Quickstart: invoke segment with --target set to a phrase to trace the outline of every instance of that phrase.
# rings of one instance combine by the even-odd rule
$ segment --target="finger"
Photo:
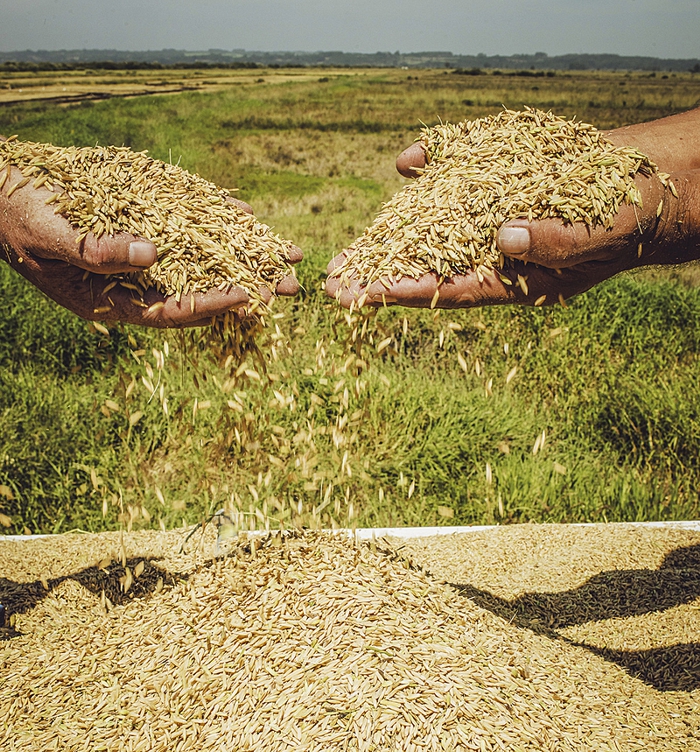
[[[458,308],[509,303],[527,303],[530,296],[508,277],[495,271],[480,275],[474,272],[445,279],[441,281],[437,274],[431,272],[416,279],[406,277],[388,286],[380,282],[373,283],[366,291],[368,303],[375,306],[396,304],[408,307],[423,308]],[[517,274],[511,270],[512,275],[517,278]]]
[[[421,174],[415,170],[422,170],[427,165],[427,155],[423,146],[420,142],[416,142],[401,152],[396,161],[396,168],[401,175],[408,178],[414,178]]]
[[[6,196],[9,191],[5,190],[3,196],[7,215],[12,218],[12,245],[40,258],[62,261],[88,271],[104,274],[138,271],[150,266],[158,259],[154,243],[127,233],[119,233],[113,236],[103,235],[98,238],[91,232],[81,239],[81,229],[72,224],[64,217],[55,213],[54,208],[45,202],[54,194],[43,186],[37,189],[28,184],[12,192],[11,197]],[[23,178],[21,173],[13,168],[8,182],[15,183]]]
[[[417,308],[453,308],[513,302],[527,302],[527,298],[519,287],[505,284],[496,273],[479,276],[475,273],[464,275],[441,281],[435,273],[429,273],[415,279],[406,277],[391,284],[386,281],[378,281],[365,288],[357,280],[352,278],[340,280],[334,277],[328,277],[326,284],[326,291],[329,296],[334,298],[344,307],[369,305],[376,307],[395,305]]]
[[[363,297],[365,289],[357,280],[350,279],[341,281],[338,277],[327,277],[325,285],[325,291],[327,295],[333,298],[343,307],[348,308],[353,304],[358,305],[358,303]],[[366,297],[363,304],[367,304]]]
[[[344,265],[347,261],[347,256],[344,251],[331,259],[327,266],[326,271],[328,275],[332,274],[335,270]]]
[[[564,268],[591,261],[606,261],[635,252],[644,235],[640,230],[640,216],[635,214],[634,208],[628,206],[621,209],[616,218],[614,227],[607,229],[600,226],[592,228],[581,222],[569,224],[557,219],[546,219],[532,222],[522,219],[511,220],[499,228],[496,237],[497,249],[510,258],[554,268]]]
[[[109,281],[94,276],[86,281],[81,278],[70,304],[53,296],[59,302],[85,318],[93,320],[118,321],[156,328],[181,328],[211,324],[213,318],[231,311],[241,311],[249,304],[250,298],[242,288],[234,287],[226,291],[217,290],[181,296],[179,301],[173,296],[166,296],[153,288],[146,290],[142,297],[135,292],[118,284],[112,287]]]
[[[125,233],[121,233],[111,236],[103,235],[98,238],[90,232],[76,247],[76,255],[69,261],[79,267],[97,274],[111,274],[142,270],[151,266],[157,259],[157,253],[155,245],[150,241]]]
[[[181,328],[211,324],[212,318],[230,311],[243,312],[251,300],[243,289],[235,287],[227,291],[212,290],[206,293],[197,293],[193,296],[183,296],[179,302],[173,297],[167,297],[153,289],[146,290],[142,299],[135,291],[118,285],[110,287],[110,281],[101,276],[91,275],[86,278],[82,269],[61,261],[33,256],[22,258],[21,264],[16,253],[12,249],[10,261],[13,267],[53,300],[86,320],[116,321],[157,328]],[[261,296],[266,302],[270,297],[270,290],[261,290]]]
[[[349,266],[349,260],[342,252],[328,263],[325,290],[327,295],[334,298],[344,307],[349,307],[353,304],[378,306],[393,305],[422,308],[436,307],[447,308],[464,307],[512,302],[527,302],[527,298],[518,288],[514,290],[512,281],[503,274],[494,271],[486,274],[472,273],[441,281],[435,273],[428,273],[416,279],[407,277],[391,283],[386,280],[377,281],[366,287],[353,277],[351,268],[343,276],[332,273],[343,266]],[[518,275],[512,271],[513,279]],[[504,282],[501,278],[506,278],[508,283]]]
[[[225,291],[216,289],[205,292],[181,296],[179,301],[173,296],[164,296],[155,290],[148,290],[144,295],[143,300],[147,307],[142,310],[143,324],[150,326],[173,327],[179,328],[200,325],[201,319],[210,324],[212,318],[234,310],[239,310],[249,304],[251,298],[241,287],[233,287]]]
[[[345,307],[349,307],[353,301],[357,302],[361,297],[365,290],[352,275],[352,269],[342,274],[339,273],[342,267],[349,266],[348,257],[344,251],[332,258],[327,265],[326,272],[325,292],[329,296],[335,298],[339,303]]]
[[[290,274],[283,278],[278,284],[276,288],[276,294],[282,296],[292,296],[297,294],[300,290],[300,286],[295,276]]]
[[[347,309],[353,304],[378,306],[393,305],[421,308],[465,308],[490,305],[517,304],[540,306],[560,303],[629,267],[627,259],[615,259],[607,262],[591,262],[559,270],[512,260],[503,270],[494,270],[480,274],[473,272],[440,281],[436,274],[430,273],[416,279],[404,278],[392,284],[377,281],[365,289],[355,280],[327,279],[326,292]]]
[[[303,253],[299,247],[292,245],[289,250],[288,261],[293,264],[296,264],[303,260]]]
[[[499,250],[508,257],[553,268],[565,268],[593,261],[607,261],[621,257],[635,258],[639,242],[645,243],[652,238],[658,223],[657,208],[664,197],[664,188],[658,178],[638,178],[637,183],[642,195],[642,206],[622,205],[614,217],[614,224],[608,228],[598,225],[591,227],[582,222],[567,223],[559,219],[545,219],[529,222],[525,219],[513,219],[503,225],[497,232],[496,241]]]
[[[505,224],[497,231],[496,240],[498,249],[509,258],[541,265],[551,268],[563,268],[594,258],[601,250],[600,243],[593,242],[591,228],[582,223],[566,224],[559,220],[551,219],[529,222],[523,219],[514,219]]]
[[[246,202],[236,198],[232,196],[228,196],[226,200],[231,203],[236,205],[244,211],[249,214],[254,214],[253,208]]]
[[[340,282],[337,278],[331,277],[327,277],[325,284],[325,290],[326,294],[330,297],[335,297],[337,291],[340,287]]]

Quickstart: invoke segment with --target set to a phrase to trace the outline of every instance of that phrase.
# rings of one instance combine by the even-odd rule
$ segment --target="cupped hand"
[[[463,308],[514,303],[537,305],[555,304],[585,290],[628,267],[620,262],[588,262],[564,269],[551,269],[515,260],[502,270],[493,270],[480,276],[473,272],[440,281],[436,273],[428,273],[416,279],[406,277],[390,284],[379,280],[366,287],[354,278],[327,277],[326,292],[344,307],[367,305],[378,307],[392,305],[419,308]],[[343,253],[328,263],[328,274],[348,261]]]
[[[553,219],[529,222],[524,219],[514,219],[500,227],[496,238],[499,249],[509,259],[503,269],[479,276],[475,272],[446,279],[440,284],[437,302],[434,297],[439,281],[435,274],[427,274],[419,279],[404,278],[392,284],[377,282],[364,289],[351,275],[352,262],[342,254],[331,261],[329,272],[346,262],[348,271],[342,285],[338,278],[328,278],[327,292],[345,306],[366,302],[374,306],[396,304],[411,307],[430,307],[454,308],[513,303],[552,304],[584,291],[622,271],[649,264],[675,264],[700,258],[700,109],[687,113],[608,132],[605,136],[615,144],[633,146],[651,158],[662,172],[669,173],[673,188],[664,186],[657,176],[636,178],[642,197],[642,207],[622,206],[611,229],[590,228],[581,223],[569,224]],[[396,169],[406,177],[416,177],[427,164],[426,154],[421,144],[416,142],[398,156]]]
[[[599,227],[591,229],[580,223],[571,225],[552,219],[528,222],[519,218],[506,223],[499,229],[497,239],[498,247],[504,255],[514,260],[537,264],[549,268],[576,268],[586,262],[595,263],[606,279],[621,270],[646,265],[662,265],[682,263],[700,258],[700,108],[688,112],[646,123],[628,126],[604,133],[605,137],[615,145],[635,147],[653,161],[661,172],[670,175],[668,184],[664,185],[657,175],[634,179],[642,195],[642,206],[622,205],[611,229],[605,230]]]
[[[225,292],[218,290],[181,296],[180,301],[153,290],[147,290],[142,299],[133,291],[119,284],[114,285],[106,275],[145,270],[157,260],[156,248],[150,241],[125,233],[97,238],[92,232],[78,241],[79,231],[63,217],[55,214],[52,206],[45,204],[52,192],[43,187],[35,189],[31,183],[8,194],[23,177],[18,170],[13,168],[0,193],[0,257],[57,303],[88,320],[116,321],[160,328],[172,327],[177,328],[206,325],[215,316],[234,310],[244,314],[251,298],[242,288],[234,287]],[[275,293],[279,295],[294,295],[300,289],[294,275],[288,275],[278,285]],[[295,247],[289,261],[297,264],[302,258],[301,251]],[[272,297],[272,290],[262,287],[259,295],[266,302]],[[251,214],[251,206],[235,199],[230,199]]]

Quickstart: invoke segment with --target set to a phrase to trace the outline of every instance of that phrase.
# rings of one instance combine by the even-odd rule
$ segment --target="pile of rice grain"
[[[127,537],[129,576],[121,563],[102,559],[109,550],[119,559],[117,535],[65,536],[27,542],[0,542],[6,578],[0,594],[22,604],[16,625],[21,634],[0,645],[0,745],[7,750],[209,750],[363,752],[439,750],[589,751],[700,750],[700,726],[689,710],[695,693],[674,693],[668,698],[587,650],[511,624],[401,559],[401,551],[312,532],[232,545],[225,556],[210,558],[203,554],[177,555],[182,536],[152,532]],[[468,562],[480,559],[466,536],[462,536]]]
[[[79,239],[92,232],[98,237],[123,232],[147,239],[157,247],[158,262],[144,272],[114,276],[136,286],[141,293],[152,287],[179,300],[181,295],[240,286],[254,299],[259,299],[259,289],[264,286],[274,292],[277,283],[292,272],[289,260],[292,243],[282,239],[232,201],[229,192],[178,166],[150,158],[146,152],[135,152],[125,147],[58,147],[54,145],[19,141],[14,137],[0,143],[0,188],[10,176],[7,165],[19,168],[23,177],[8,188],[8,195],[28,183],[55,191],[46,201],[55,205],[55,210],[80,230]]]
[[[503,266],[504,260],[497,248],[495,238],[498,229],[505,221],[516,218],[540,219],[551,217],[609,228],[621,204],[641,205],[641,195],[633,180],[636,175],[648,176],[656,172],[655,164],[634,148],[613,146],[591,125],[561,118],[549,112],[527,109],[521,112],[505,110],[497,115],[455,124],[446,123],[424,130],[420,139],[429,160],[421,175],[386,203],[373,224],[345,251],[348,261],[333,272],[333,276],[351,276],[365,286],[379,279],[417,278],[432,271],[444,279],[476,270],[478,274]],[[664,183],[669,176],[657,173]]]

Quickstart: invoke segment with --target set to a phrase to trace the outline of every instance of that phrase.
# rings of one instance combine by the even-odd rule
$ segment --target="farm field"
[[[8,70],[2,73],[2,82],[0,86],[0,106],[31,101],[41,101],[64,104],[118,97],[130,97],[190,91],[213,92],[244,84],[268,82],[277,83],[292,81],[318,80],[318,71],[306,69],[264,70],[265,79],[255,70],[198,69],[188,70],[166,68],[141,70],[108,70],[72,69],[49,71]]]
[[[263,527],[358,525],[366,526],[685,519],[700,517],[700,395],[700,296],[696,266],[623,275],[571,301],[565,309],[490,309],[450,312],[383,309],[369,324],[372,343],[351,359],[346,348],[347,326],[322,291],[326,262],[368,225],[381,204],[406,182],[394,171],[394,157],[417,136],[422,123],[480,117],[506,107],[536,106],[609,128],[680,112],[700,104],[700,77],[689,74],[579,73],[549,75],[382,69],[259,69],[253,70],[0,72],[0,133],[65,145],[122,144],[180,164],[225,187],[253,205],[258,217],[305,250],[298,272],[304,290],[298,299],[276,303],[268,332],[278,356],[263,369],[252,360],[234,385],[195,335],[112,327],[108,336],[47,300],[5,265],[0,266],[3,307],[0,316],[0,506],[8,532],[56,532],[151,527],[167,527],[196,522],[225,505],[235,510],[241,525]],[[163,352],[167,340],[169,355],[161,371],[152,350]],[[149,384],[168,398],[167,416]]]

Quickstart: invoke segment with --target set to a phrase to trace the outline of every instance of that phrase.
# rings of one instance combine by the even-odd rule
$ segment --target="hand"
[[[597,227],[590,230],[583,224],[568,225],[553,219],[531,222],[521,219],[512,220],[501,227],[496,238],[499,248],[510,260],[503,271],[484,276],[482,281],[473,273],[453,277],[440,284],[437,307],[452,308],[511,303],[552,304],[586,290],[621,271],[649,264],[674,264],[700,258],[700,110],[605,133],[614,144],[634,146],[653,160],[661,171],[670,173],[678,198],[657,177],[636,179],[643,197],[643,207],[622,206],[611,231]],[[342,288],[337,278],[327,280],[327,292],[346,307],[366,294],[370,305],[397,304],[412,307],[429,307],[439,286],[436,274],[427,274],[417,280],[405,278],[388,288],[379,281],[365,289],[352,280]],[[421,144],[415,143],[397,158],[397,170],[406,177],[416,177],[415,170],[425,167],[426,156]],[[328,272],[345,261],[343,254],[331,262]],[[657,209],[663,198],[662,212],[657,218]]]
[[[151,242],[125,233],[97,238],[92,233],[76,243],[79,231],[64,218],[54,213],[53,207],[44,203],[52,193],[45,188],[34,189],[30,183],[7,196],[8,190],[22,178],[21,173],[14,168],[0,193],[0,257],[57,303],[88,320],[119,321],[153,327],[186,327],[207,325],[213,317],[231,310],[244,310],[250,299],[243,289],[235,287],[226,292],[216,290],[194,294],[194,307],[190,295],[183,295],[180,301],[151,289],[146,292],[142,302],[129,290],[118,285],[104,292],[110,281],[105,275],[146,269],[156,261],[156,248]],[[293,295],[300,289],[296,279],[290,274],[279,283],[276,293],[280,295]],[[302,259],[301,251],[294,249],[292,263],[296,263]],[[263,287],[260,292],[266,302],[273,292]],[[251,214],[253,210],[246,203],[231,199]]]

